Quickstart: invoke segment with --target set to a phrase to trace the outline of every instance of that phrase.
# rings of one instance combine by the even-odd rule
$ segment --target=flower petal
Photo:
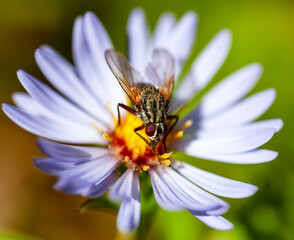
[[[139,183],[139,180],[137,172],[134,172],[132,168],[128,168],[115,184],[109,193],[109,197],[112,201],[116,202],[120,202],[124,199],[127,198],[131,198],[137,195],[138,188],[136,187]]]
[[[149,170],[150,175],[153,188],[157,188],[158,192],[162,197],[158,199],[158,195],[155,195],[156,199],[160,205],[163,204],[164,209],[174,210],[187,209],[192,209],[198,212],[205,212],[211,214],[220,214],[226,211],[228,207],[228,204],[216,197],[204,191],[181,176],[172,169],[165,168],[157,167],[159,168]],[[172,208],[168,209],[170,205]]]
[[[206,117],[218,113],[226,108],[230,106],[245,96],[252,88],[261,76],[263,70],[261,64],[253,63],[235,72],[223,80],[217,85],[208,93],[204,97],[201,102],[201,116]]]
[[[37,115],[35,116],[42,115],[47,117],[51,116],[51,114],[47,114],[48,111],[47,111],[38,103],[34,100],[32,98],[29,94],[22,92],[14,92],[12,96],[13,102],[20,108],[24,110],[33,115]]]
[[[237,135],[240,134],[258,129],[269,128],[275,128],[276,133],[277,132],[283,127],[283,121],[280,119],[272,119],[270,120],[266,120],[254,122],[243,126],[230,127],[217,129],[200,129],[196,132],[197,138],[201,139],[206,138],[213,138],[235,134]]]
[[[107,92],[108,89],[101,82],[105,80],[103,76],[99,76],[98,72],[97,72],[94,64],[92,58],[90,51],[89,46],[85,38],[85,26],[84,28],[85,22],[84,17],[78,17],[75,22],[73,32],[73,56],[76,67],[80,77],[89,92],[96,100],[100,108],[95,110],[100,113],[100,116],[108,119],[107,122],[111,122],[111,117],[110,113],[107,108],[107,103],[109,100],[109,96],[110,92]]]
[[[248,197],[254,194],[258,189],[257,187],[250,184],[245,183],[225,178],[214,174],[209,172],[204,171],[188,164],[181,162],[176,162],[173,166],[184,176],[197,185],[203,189],[212,193],[223,197],[236,198],[241,198]]]
[[[55,119],[60,119],[64,122],[71,122],[83,125],[89,125],[89,123],[97,123],[96,119],[85,113],[79,109],[67,100],[54,91],[50,88],[35,78],[27,73],[21,70],[20,69],[17,73],[19,79],[21,83],[31,96],[40,104],[51,112]]]
[[[7,104],[2,104],[3,110],[10,119],[23,128],[32,133],[40,136],[46,138],[57,141],[71,143],[96,143],[104,144],[105,142],[101,135],[96,132],[93,127],[81,126],[81,125],[58,122],[51,119],[33,115],[24,110],[18,108]]]
[[[93,67],[98,77],[99,83],[103,88],[104,93],[101,99],[105,101],[109,106],[114,114],[117,110],[117,103],[125,99],[125,95],[119,84],[107,65],[105,59],[104,54],[107,49],[113,48],[112,44],[105,29],[97,17],[91,12],[87,12],[84,17],[83,26],[84,31],[85,43],[89,49],[89,53]],[[101,89],[100,85],[98,89]]]
[[[196,13],[192,12],[187,12],[178,22],[174,27],[168,36],[164,45],[159,46],[165,48],[174,56],[176,61],[180,61],[181,62],[185,60],[186,60],[190,53],[195,39],[198,20]]]
[[[253,95],[245,99],[234,106],[214,117],[206,118],[202,119],[200,125],[204,128],[215,128],[232,126],[236,126],[250,122],[256,119],[262,115],[272,104],[275,98],[275,89],[269,89]]]
[[[98,102],[94,99],[81,81],[76,74],[75,70],[72,65],[68,62],[59,54],[49,46],[43,46],[35,51],[35,57],[38,65],[41,70],[46,77],[52,84],[58,90],[76,104],[86,111],[99,119],[99,115],[97,114],[96,109],[101,107]],[[80,100],[83,99],[83,101]]]
[[[271,139],[275,132],[275,128],[263,128],[259,129],[254,129],[250,131],[242,132],[235,134],[229,134],[225,136],[220,136],[213,138],[207,138],[185,141],[177,144],[187,153],[194,156],[198,153],[223,154],[230,154],[244,152],[256,149],[257,148],[264,144]]]
[[[132,67],[133,67],[141,73],[143,73],[146,65],[149,59],[149,56],[147,56],[147,49],[148,37],[149,37],[147,25],[145,18],[145,15],[142,9],[138,8],[137,8],[131,12],[128,22],[127,26],[129,53],[129,61]]]
[[[155,28],[153,36],[152,49],[161,48],[165,46],[169,39],[170,35],[175,23],[175,17],[173,13],[169,13],[169,12],[161,15],[160,19],[159,19]]]
[[[99,197],[105,193],[111,188],[118,178],[118,176],[116,172],[114,172],[102,180],[97,183],[96,183],[90,187],[89,194],[90,197],[95,198]]]
[[[177,90],[174,95],[177,106],[181,103],[189,101],[195,94],[198,91],[204,88],[213,77],[219,69],[225,60],[230,49],[231,43],[231,34],[229,30],[224,29],[217,34],[200,54],[193,63],[190,71],[183,80],[181,84]]]
[[[189,154],[195,157],[199,158],[221,162],[231,163],[238,164],[254,164],[266,162],[274,160],[278,155],[278,153],[274,151],[262,149],[258,149],[250,151],[236,154],[222,154],[206,153],[196,152]]]
[[[117,217],[117,227],[120,232],[129,232],[134,230],[138,227],[140,220],[141,210],[140,197],[138,193],[137,195],[131,198],[126,198],[122,201]]]
[[[220,216],[197,216],[195,213],[195,215],[192,213],[194,216],[207,225],[212,228],[223,231],[227,231],[233,229],[233,224],[224,218]]]
[[[44,139],[39,138],[38,140],[37,138],[37,144],[40,150],[46,155],[53,158],[59,159],[62,161],[75,163],[88,161],[109,155],[109,151],[107,148],[91,147],[79,146],[62,144],[51,141]]]

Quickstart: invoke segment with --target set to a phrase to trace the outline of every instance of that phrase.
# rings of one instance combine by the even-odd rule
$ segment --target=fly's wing
[[[114,74],[118,81],[121,86],[130,99],[134,105],[140,104],[141,97],[140,96],[141,89],[139,87],[139,83],[145,82],[144,81],[144,80],[140,73],[138,72],[130,66],[128,60],[120,53],[112,49],[106,50],[105,57],[105,58],[113,74]]]
[[[146,77],[150,80],[153,85],[157,86],[160,93],[167,101],[168,102],[170,101],[172,93],[174,82],[174,60],[170,53],[168,51],[161,49],[157,49],[153,51],[152,56],[152,62],[148,64],[147,68],[146,69]]]

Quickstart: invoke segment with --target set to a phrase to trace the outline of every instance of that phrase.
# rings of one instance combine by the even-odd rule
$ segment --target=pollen
[[[103,138],[108,141],[111,141],[111,137],[106,133],[103,133]]]
[[[161,159],[168,159],[172,154],[172,152],[168,153],[165,153],[160,156]]]
[[[192,126],[193,122],[193,120],[188,120],[182,125],[181,129],[182,127],[182,130],[184,130]]]
[[[135,171],[141,172],[146,171],[155,166],[159,166],[166,167],[170,166],[171,162],[170,157],[171,159],[172,152],[164,152],[164,146],[162,142],[159,142],[155,149],[156,155],[146,142],[146,141],[151,142],[145,132],[145,128],[143,126],[142,130],[134,131],[139,127],[143,125],[143,123],[137,116],[133,114],[128,113],[121,118],[120,124],[116,126],[113,132],[103,133],[103,138],[109,141],[108,147],[113,155],[117,156],[118,159],[128,167],[130,167]],[[182,128],[180,131],[171,132],[168,138],[166,143],[167,149],[170,142],[178,138],[183,136]]]
[[[171,164],[170,160],[164,160],[163,163],[164,165],[169,166]]]
[[[150,167],[146,165],[145,164],[142,168],[143,171],[146,171],[150,169]]]

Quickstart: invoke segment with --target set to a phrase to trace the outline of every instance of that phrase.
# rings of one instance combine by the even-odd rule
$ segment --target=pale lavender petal
[[[218,230],[225,231],[232,230],[234,226],[233,225],[233,224],[224,218],[220,216],[197,216],[197,215],[192,213],[194,216],[207,225],[212,228],[214,228]]]
[[[133,67],[140,72],[143,73],[146,65],[149,59],[149,57],[147,54],[147,45],[149,36],[147,25],[145,18],[145,15],[142,9],[138,8],[131,12],[128,22],[127,28],[129,49],[129,60],[132,67]]]
[[[264,144],[271,139],[275,132],[275,128],[263,128],[259,129],[254,129],[250,131],[241,132],[237,134],[229,134],[225,136],[218,136],[214,138],[207,138],[185,141],[177,143],[178,147],[187,153],[194,156],[198,153],[221,154],[231,154],[249,151],[257,148]]]
[[[82,162],[100,158],[109,155],[109,148],[91,147],[79,146],[62,144],[51,141],[44,139],[39,138],[38,140],[37,138],[37,143],[40,150],[46,155],[53,158],[62,160],[63,161],[76,163],[77,162]]]
[[[51,116],[51,115],[46,113],[49,112],[46,110],[38,103],[28,94],[23,92],[14,92],[12,96],[13,102],[20,108],[24,110],[33,115],[37,115],[35,116],[42,115],[48,117],[48,115]]]
[[[32,133],[40,136],[46,138],[56,141],[71,143],[87,143],[104,144],[105,140],[102,138],[101,134],[96,131],[90,126],[83,126],[75,124],[64,123],[55,121],[51,119],[40,116],[35,116],[29,113],[24,110],[18,108],[7,104],[2,104],[3,110],[10,119],[23,128],[28,131]]]
[[[204,212],[212,214],[220,214],[226,211],[228,206],[225,202],[206,192],[202,190],[181,176],[173,170],[168,168],[164,169],[160,168],[149,170],[153,188],[159,193],[160,197],[158,198],[157,192],[155,195],[156,199],[162,208],[170,210],[192,209],[198,212]]]
[[[205,152],[207,153],[195,152],[194,152],[189,155],[199,158],[221,162],[231,163],[236,164],[254,164],[266,162],[274,160],[278,155],[278,153],[274,151],[262,149],[256,149],[258,150],[247,151],[249,152],[244,152],[236,154],[217,154],[211,153]]]
[[[181,62],[187,59],[188,56],[190,55],[196,34],[198,19],[197,15],[193,12],[187,12],[179,21],[174,27],[170,33],[170,34],[166,40],[166,42],[161,46],[159,47],[164,47],[174,56],[176,61],[180,61]]]
[[[97,17],[91,12],[87,12],[84,17],[84,20],[82,25],[85,39],[85,43],[87,46],[91,60],[93,67],[92,69],[96,72],[97,78],[99,81],[99,93],[104,92],[101,99],[108,104],[113,113],[117,113],[117,103],[122,101],[126,99],[124,93],[116,79],[107,65],[104,54],[107,49],[113,48],[112,44],[105,29]]]
[[[62,192],[73,195],[77,195],[88,196],[89,190],[90,187],[92,183],[88,182],[89,181],[79,179],[79,178],[74,177],[72,178],[62,178],[57,181],[54,186],[54,190],[55,189]]]
[[[104,179],[96,183],[90,187],[89,194],[90,197],[95,198],[99,197],[105,193],[111,188],[118,178],[118,176],[116,172],[114,172],[112,173]]]
[[[125,172],[115,184],[109,193],[109,197],[112,201],[119,202],[126,198],[130,198],[138,194],[137,191],[139,191],[137,187],[136,187],[139,183],[138,173],[134,172],[132,168],[128,168]]]
[[[131,198],[126,198],[122,201],[117,217],[117,227],[120,232],[130,232],[134,230],[138,227],[140,220],[141,211],[140,196],[139,194],[138,194]]]
[[[155,28],[153,36],[152,47],[153,49],[157,48],[161,48],[165,46],[169,39],[170,34],[174,26],[175,22],[175,16],[172,14],[174,13],[164,13],[157,22],[157,24]]]
[[[174,94],[174,97],[176,102],[176,106],[181,103],[189,101],[195,94],[198,91],[204,88],[214,76],[221,66],[225,60],[227,56],[230,49],[231,43],[231,34],[229,30],[224,29],[217,34],[200,54],[193,63],[190,72],[186,75],[181,84],[177,90]]]
[[[61,172],[74,167],[74,163],[69,162],[61,161],[57,159],[49,158],[36,158],[34,161],[35,166],[44,172],[53,175],[57,175],[61,173]]]
[[[204,97],[201,101],[201,116],[206,117],[216,114],[220,112],[233,104],[245,96],[252,88],[256,83],[260,77],[262,73],[263,69],[261,65],[256,63],[253,63],[235,72],[223,80],[210,91]]]
[[[272,104],[275,98],[275,89],[269,89],[253,95],[247,98],[225,111],[213,117],[207,118],[202,119],[200,125],[204,128],[211,128],[229,127],[241,125],[249,122],[253,121],[262,115]]]
[[[74,62],[78,73],[80,77],[88,91],[96,100],[99,106],[96,111],[102,114],[99,115],[105,119],[109,122],[111,121],[111,115],[107,107],[107,101],[109,100],[109,96],[110,92],[107,92],[108,89],[104,87],[104,84],[101,84],[101,81],[104,81],[103,76],[99,76],[94,65],[90,51],[89,46],[85,38],[85,26],[84,28],[85,22],[84,17],[78,17],[75,22],[73,32],[73,42],[72,46]]]
[[[269,119],[271,120],[266,120],[254,122],[246,125],[240,126],[231,127],[216,129],[199,129],[196,133],[197,138],[201,139],[206,138],[212,138],[231,135],[234,134],[239,135],[237,134],[242,134],[246,132],[251,131],[258,129],[271,128],[275,128],[276,133],[277,132],[283,127],[283,121],[280,119]]]
[[[225,178],[214,174],[209,172],[204,171],[188,164],[181,162],[176,162],[173,166],[184,176],[197,185],[203,189],[212,193],[223,197],[236,198],[241,198],[248,197],[254,194],[258,189],[257,187],[250,184],[245,183]]]
[[[97,120],[84,112],[71,103],[56,92],[32,76],[25,72],[20,69],[17,73],[19,79],[21,83],[30,95],[40,104],[45,108],[52,113],[52,114],[56,119],[60,119],[65,122],[71,122],[83,125],[88,125],[91,123],[96,123],[97,125]],[[101,123],[98,124],[101,125]]]
[[[35,51],[35,57],[38,65],[45,76],[51,82],[53,86],[77,105],[84,109],[86,111],[99,119],[99,113],[96,112],[96,108],[100,108],[99,103],[94,99],[81,81],[76,74],[75,70],[72,65],[68,62],[60,55],[54,50],[48,46],[44,46]],[[83,101],[80,100],[83,99]]]

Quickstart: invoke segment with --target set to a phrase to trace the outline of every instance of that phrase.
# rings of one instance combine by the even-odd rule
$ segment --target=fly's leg
[[[165,135],[162,141],[164,148],[165,153],[167,152],[166,143],[166,139],[168,135],[174,127],[178,121],[179,117],[175,115],[171,115],[167,117],[167,120],[171,120],[175,119],[175,120],[169,129],[168,133]]]
[[[135,115],[135,110],[128,106],[124,104],[120,103],[119,102],[117,106],[118,116],[118,125],[120,125],[120,120],[121,122],[119,107],[123,108],[124,109],[130,113]]]
[[[141,139],[145,141],[145,142],[151,149],[154,153],[158,159],[158,160],[161,165],[161,161],[159,156],[155,150],[155,146],[141,135],[136,131],[139,131],[145,128],[145,125],[144,124],[134,129],[135,134],[137,134]]]
[[[172,132],[171,131],[174,127],[178,121],[179,119],[179,117],[175,115],[171,115],[167,117],[168,120],[172,120],[175,119],[174,123],[173,123],[169,129],[169,132],[167,133]],[[167,136],[169,134],[165,135]]]

